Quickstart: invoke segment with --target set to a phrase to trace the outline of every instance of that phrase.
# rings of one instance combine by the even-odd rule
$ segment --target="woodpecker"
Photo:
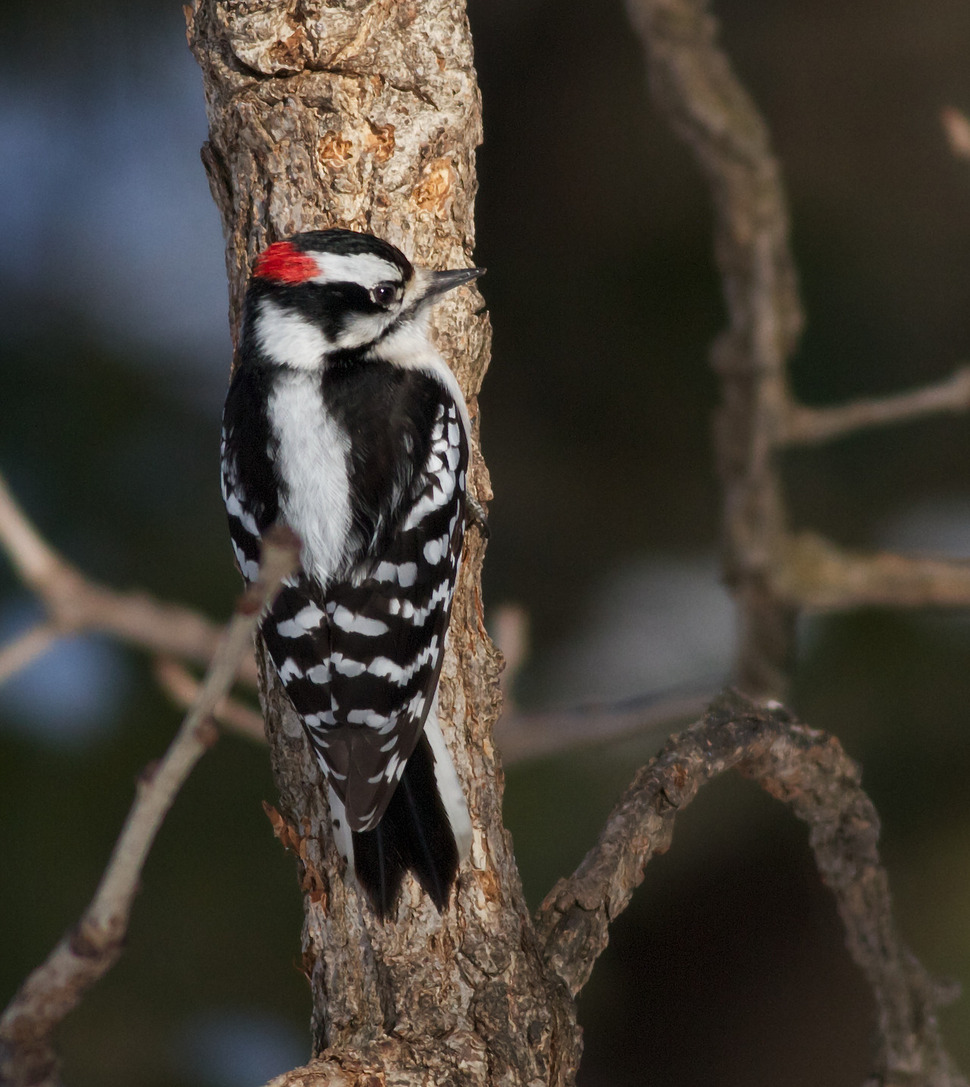
[[[480,267],[440,271],[414,266],[398,248],[372,235],[334,229],[302,233],[270,245],[255,261],[247,291],[239,352],[224,409],[221,454],[222,489],[236,561],[247,583],[257,575],[261,534],[277,521],[287,524],[302,540],[301,563],[260,623],[261,637],[326,779],[334,839],[349,872],[382,920],[391,916],[405,873],[410,870],[439,910],[444,910],[472,837],[468,810],[436,716],[437,690],[466,520],[470,430],[466,404],[454,375],[428,338],[429,309],[441,295],[482,275]]]

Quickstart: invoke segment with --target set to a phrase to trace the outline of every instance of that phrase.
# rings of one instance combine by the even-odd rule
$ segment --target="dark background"
[[[484,446],[496,490],[485,579],[486,608],[515,601],[530,615],[534,651],[517,684],[520,702],[535,707],[632,696],[724,679],[732,656],[732,609],[717,580],[717,501],[708,427],[717,392],[705,353],[724,316],[710,254],[710,209],[692,162],[649,107],[639,52],[618,2],[471,0],[471,14],[485,107],[476,255],[495,328],[495,357],[482,394]],[[206,132],[200,78],[186,49],[178,4],[103,2],[0,11],[0,331],[4,377],[0,399],[0,466],[41,529],[90,575],[226,616],[237,589],[217,487],[217,430],[229,356],[221,233],[197,154]],[[965,358],[970,332],[970,167],[951,157],[938,118],[946,104],[970,110],[970,8],[962,1],[727,0],[717,6],[730,55],[768,119],[788,183],[808,325],[792,371],[798,393],[813,405],[899,389],[942,377]],[[750,784],[724,780],[707,789],[679,821],[672,852],[655,860],[583,997],[584,1085],[856,1087],[866,1074],[871,1009],[798,824]],[[308,1055],[308,995],[298,968],[300,905],[293,865],[272,838],[259,801],[275,797],[265,750],[228,736],[204,759],[179,797],[148,862],[124,958],[66,1023],[60,1038],[70,1085],[254,1086]],[[883,821],[883,848],[905,937],[932,971],[970,982],[969,627],[966,616],[871,611],[804,623],[793,705],[808,722],[836,733],[858,760]],[[0,693],[0,1004],[88,902],[130,802],[136,774],[165,748],[179,717],[153,684],[147,660],[96,637],[67,642]],[[854,546],[883,545],[964,557],[970,550],[970,421],[947,417],[856,437],[787,462],[795,519]],[[620,791],[660,742],[656,736],[509,770],[505,805],[531,903],[580,860]],[[0,562],[0,636],[8,637],[37,617],[36,607]],[[970,1003],[966,997],[943,1014],[948,1045],[970,1070]]]

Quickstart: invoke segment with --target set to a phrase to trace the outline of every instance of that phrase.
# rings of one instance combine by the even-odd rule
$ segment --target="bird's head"
[[[251,337],[259,354],[276,364],[299,369],[320,369],[334,353],[364,351],[398,353],[417,336],[423,337],[431,304],[442,294],[481,275],[485,269],[475,268],[435,271],[413,265],[398,248],[375,236],[339,228],[298,234],[269,246],[255,261],[247,294],[244,337]]]

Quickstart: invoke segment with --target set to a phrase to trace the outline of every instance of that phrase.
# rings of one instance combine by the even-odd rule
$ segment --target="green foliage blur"
[[[469,0],[485,109],[476,251],[495,331],[494,359],[482,393],[483,442],[495,489],[485,581],[486,610],[515,601],[529,612],[534,646],[515,693],[527,707],[616,698],[711,674],[701,632],[727,607],[715,576],[719,502],[708,433],[717,390],[705,353],[723,321],[705,191],[690,159],[650,109],[639,50],[619,5],[545,0]],[[0,132],[10,153],[0,171],[2,394],[0,398],[0,468],[45,534],[91,576],[226,616],[237,593],[216,475],[219,414],[229,355],[220,231],[196,152],[205,135],[201,80],[185,50],[179,5],[98,3],[3,9]],[[970,9],[961,2],[724,0],[716,7],[734,64],[767,117],[790,191],[794,244],[809,321],[792,372],[799,396],[812,405],[898,390],[942,377],[966,357],[970,338],[970,167],[949,153],[938,117],[944,105],[970,110]],[[747,782],[719,781],[680,818],[672,851],[654,862],[580,1003],[587,1045],[581,1085],[856,1086],[866,1075],[872,1012],[799,825]],[[307,1057],[309,998],[299,967],[301,909],[293,864],[273,839],[259,803],[275,797],[265,749],[225,736],[182,790],[148,862],[123,959],[66,1023],[60,1037],[69,1087],[248,1087]],[[807,723],[835,732],[864,768],[864,781],[883,818],[883,849],[905,938],[932,972],[970,982],[970,624],[967,616],[870,612],[804,622],[792,703]],[[100,639],[86,639],[39,662],[28,681],[0,696],[0,1004],[77,918],[93,892],[144,766],[162,753],[180,717],[153,683],[149,660]],[[970,555],[970,419],[933,419],[793,456],[786,466],[795,521],[849,544]],[[509,769],[505,806],[531,903],[583,857],[618,794],[658,744],[655,737]],[[677,585],[687,569],[692,593],[667,592],[663,611],[622,615],[630,631],[604,671],[595,650],[603,630],[617,627],[621,584]],[[0,631],[5,639],[38,615],[5,562],[0,560]],[[942,1016],[953,1055],[970,1072],[970,1000],[965,997]],[[656,667],[657,640],[684,646],[675,665]],[[729,634],[714,657],[729,664]]]

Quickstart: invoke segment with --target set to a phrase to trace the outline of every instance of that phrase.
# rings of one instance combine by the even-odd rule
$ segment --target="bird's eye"
[[[373,301],[377,304],[383,306],[389,305],[395,298],[397,291],[396,287],[391,284],[379,284],[371,290],[370,294]]]

